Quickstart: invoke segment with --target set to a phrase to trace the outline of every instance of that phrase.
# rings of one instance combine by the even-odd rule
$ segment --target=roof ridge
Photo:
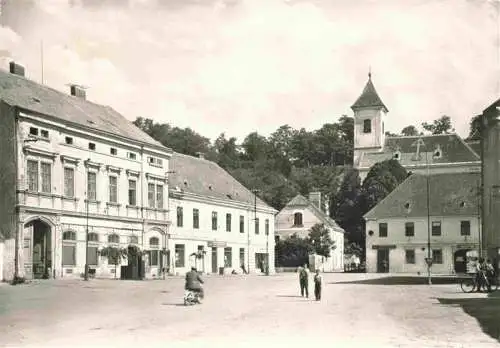
[[[481,159],[480,155],[476,153],[476,151],[465,141],[459,136],[458,137],[459,141],[474,155],[479,159]]]
[[[456,136],[460,138],[462,137],[455,132],[451,133],[437,134],[431,134],[413,135],[407,136],[401,135],[386,137],[386,139],[390,139],[399,138],[399,139],[404,138],[413,138],[430,137],[449,136]]]

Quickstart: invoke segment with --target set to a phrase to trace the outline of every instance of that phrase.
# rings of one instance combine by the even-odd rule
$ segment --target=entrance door
[[[25,267],[28,278],[31,272],[31,277],[34,279],[45,279],[50,277],[52,272],[52,254],[50,226],[40,220],[36,220],[25,225],[25,239],[24,252],[28,251],[30,257],[26,258],[26,261],[30,263],[32,267]]]
[[[456,274],[465,273],[467,272],[467,251],[469,250],[463,249],[461,250],[457,250],[454,254],[454,269]]]
[[[389,271],[389,249],[378,249],[377,252],[377,273],[388,273]]]
[[[217,274],[218,270],[217,250],[217,247],[213,247],[211,248],[212,252],[212,272],[213,274]]]

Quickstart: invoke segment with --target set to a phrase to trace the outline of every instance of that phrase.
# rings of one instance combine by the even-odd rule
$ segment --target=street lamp
[[[266,220],[265,232],[266,236],[266,258],[267,256],[266,265],[266,275],[269,276],[269,265],[270,261],[269,252],[269,228],[270,228],[269,224],[269,220]]]
[[[88,193],[89,188],[88,177],[89,179],[88,168],[87,170],[86,181],[87,185],[86,190],[86,222],[86,228],[85,249],[85,257],[84,276],[84,280],[87,281],[89,280],[89,273],[88,256],[89,234],[89,191]],[[87,165],[90,161],[89,157],[86,162],[87,162]]]
[[[256,212],[257,204],[257,193],[261,191],[257,189],[253,189],[252,192],[254,195],[254,231],[256,231],[257,225],[256,227],[257,217],[257,210]],[[248,230],[247,238],[248,236],[247,243],[248,250],[247,253],[247,271],[250,272],[250,227]]]

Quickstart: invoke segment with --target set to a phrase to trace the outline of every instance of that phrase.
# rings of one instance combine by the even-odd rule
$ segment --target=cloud
[[[498,84],[500,69],[497,35],[498,5],[483,1],[437,1],[331,2],[326,0],[294,1],[270,0],[128,0],[33,0],[30,8],[11,0],[2,20],[6,26],[0,28],[0,56],[9,56],[24,63],[31,78],[41,80],[40,41],[44,43],[44,81],[53,87],[66,92],[68,82],[87,84],[89,99],[112,106],[131,120],[138,116],[148,117],[180,127],[190,127],[213,139],[221,132],[241,138],[253,130],[268,134],[284,123],[297,127],[316,128],[327,122],[333,122],[342,114],[352,115],[350,107],[366,83],[368,67],[372,66],[375,87],[390,110],[386,128],[396,132],[407,125],[430,121],[444,114],[451,115],[457,130],[463,134],[467,132],[469,118],[480,111],[499,96]],[[21,10],[25,20],[19,20],[15,13]]]

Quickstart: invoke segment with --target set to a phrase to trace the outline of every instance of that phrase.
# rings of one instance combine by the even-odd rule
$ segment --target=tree
[[[121,263],[122,259],[126,258],[127,256],[127,249],[123,249],[118,247],[112,246],[107,246],[100,251],[100,255],[106,257],[108,257],[109,263],[115,266],[115,275],[114,273],[115,279],[117,276],[117,266]]]
[[[310,244],[305,240],[307,239],[300,238],[295,234],[289,238],[282,240],[278,241],[275,246],[276,264],[281,267],[297,267],[305,264],[309,262],[309,255],[312,250]]]
[[[419,132],[417,128],[413,125],[409,125],[409,126],[404,127],[401,132],[402,135],[405,136],[415,136],[419,135]]]
[[[327,227],[323,224],[316,224],[311,227],[308,237],[306,239],[307,243],[310,244],[310,250],[316,254],[327,258],[331,256],[331,250],[336,248],[335,242],[331,240],[330,232]]]
[[[441,134],[448,134],[452,131],[453,131],[451,122],[451,118],[448,116],[444,115],[438,119],[433,121],[433,123],[428,123],[426,122],[422,123],[422,125],[423,129],[429,132],[434,135]]]
[[[481,134],[481,129],[482,115],[475,115],[471,120],[469,124],[470,126],[469,134],[467,139],[465,140],[470,141],[480,140]]]

